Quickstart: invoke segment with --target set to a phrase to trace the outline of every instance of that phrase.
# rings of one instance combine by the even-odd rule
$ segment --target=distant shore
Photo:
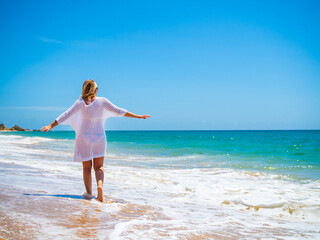
[[[18,131],[41,131],[37,129],[35,129],[33,130],[25,128],[21,128],[20,126],[16,125],[10,128],[7,128],[4,124],[0,124],[0,131],[3,132]]]

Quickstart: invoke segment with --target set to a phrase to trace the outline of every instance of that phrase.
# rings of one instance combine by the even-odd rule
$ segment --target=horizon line
[[[176,129],[154,130],[118,130],[112,129],[114,130],[104,130],[107,131],[320,131],[320,129],[214,129],[208,130],[194,129],[182,130]],[[51,132],[68,131],[75,131],[73,130],[54,130]]]

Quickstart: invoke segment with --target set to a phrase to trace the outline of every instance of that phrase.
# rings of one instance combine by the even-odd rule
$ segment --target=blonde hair
[[[97,90],[97,86],[96,82],[91,79],[86,80],[83,84],[82,91],[82,95],[80,96],[83,100],[87,100],[88,98],[90,99],[94,95],[96,88]]]

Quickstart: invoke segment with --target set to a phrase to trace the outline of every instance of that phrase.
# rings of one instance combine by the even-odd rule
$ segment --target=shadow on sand
[[[22,195],[31,196],[43,196],[58,197],[66,198],[79,199],[84,199],[88,200],[89,199],[85,198],[81,195],[69,195],[53,194],[55,195],[49,194],[29,194],[26,193]]]

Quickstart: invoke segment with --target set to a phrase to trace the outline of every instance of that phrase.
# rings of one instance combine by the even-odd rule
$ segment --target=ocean
[[[309,239],[320,239],[320,130],[293,130],[291,131],[107,131],[107,155],[104,162],[105,175],[104,190],[104,202],[83,199],[81,195],[85,190],[82,177],[82,163],[73,162],[73,156],[75,133],[71,131],[31,132],[0,132],[0,220],[1,224],[0,237],[7,239]],[[95,178],[93,173],[93,193],[96,194]]]

